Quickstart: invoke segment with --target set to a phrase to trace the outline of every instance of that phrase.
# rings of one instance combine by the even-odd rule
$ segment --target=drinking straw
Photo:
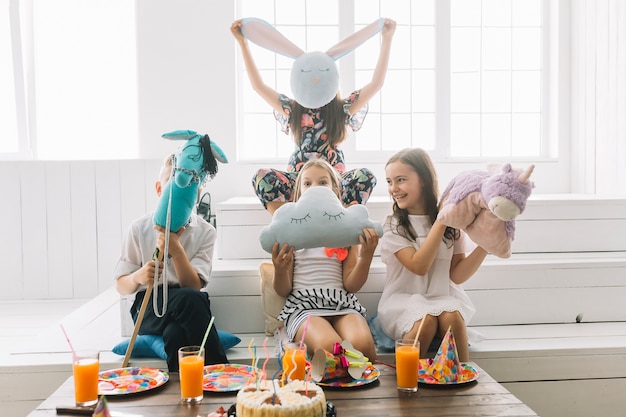
[[[71,350],[74,362],[76,362],[77,358],[77,355],[75,350],[72,344],[64,327],[62,323],[60,323],[60,325],[62,332],[63,332],[66,339]]]
[[[308,327],[311,316],[310,314],[309,314],[304,325],[302,337],[299,345],[299,349],[301,349],[303,346],[304,341],[305,337]]]
[[[198,353],[198,357],[200,357],[202,352],[202,349],[204,346],[208,337],[210,331],[212,327],[214,322],[215,316],[212,316],[209,323],[204,335],[203,340],[200,346],[200,349]]]
[[[380,364],[389,367],[393,369],[396,369],[396,366],[394,365],[389,364],[381,361],[377,359],[373,362],[376,364]]]
[[[425,314],[421,321],[413,343],[413,347],[415,348],[421,331],[427,316],[429,315],[427,314]]]

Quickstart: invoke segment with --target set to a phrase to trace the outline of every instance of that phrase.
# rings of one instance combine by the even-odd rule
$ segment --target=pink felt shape
[[[534,168],[534,164],[524,171],[514,170],[510,164],[505,164],[500,171],[495,173],[488,171],[474,170],[462,172],[452,180],[442,195],[438,217],[438,221],[447,226],[464,230],[472,241],[494,255],[503,258],[511,257],[511,244],[515,236],[515,218],[524,211],[534,183],[528,180]]]

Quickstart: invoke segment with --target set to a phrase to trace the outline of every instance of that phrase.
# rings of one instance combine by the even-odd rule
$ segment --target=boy
[[[188,224],[176,233],[170,233],[168,250],[169,254],[167,261],[159,260],[159,273],[162,277],[163,267],[167,268],[168,288],[167,309],[162,318],[156,316],[150,299],[138,334],[163,335],[168,367],[169,372],[178,372],[178,349],[183,346],[200,345],[212,316],[208,294],[205,290],[212,268],[212,260],[216,235],[216,229],[199,216],[193,213]],[[153,224],[153,214],[149,213],[132,222],[122,245],[122,252],[114,271],[117,291],[122,295],[137,294],[130,311],[132,318],[136,321],[149,282],[154,280],[155,262],[152,258],[156,247],[163,255],[165,242],[165,230]],[[228,363],[227,359],[219,339],[215,326],[213,326],[205,344],[205,364]],[[172,165],[172,154],[166,158],[155,185],[156,191],[159,197],[171,175]],[[157,297],[158,313],[162,313],[163,291],[161,283]]]

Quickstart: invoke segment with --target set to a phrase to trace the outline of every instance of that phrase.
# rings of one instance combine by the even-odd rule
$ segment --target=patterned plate
[[[330,380],[317,382],[318,385],[324,387],[345,388],[349,388],[362,386],[373,382],[377,380],[380,375],[380,371],[373,365],[369,365],[364,371],[361,378],[355,379],[348,377],[340,379]]]
[[[132,367],[129,367],[99,372],[99,395],[113,396],[118,395],[125,395],[139,393],[154,389],[163,385],[169,380],[169,375],[167,372],[152,368]]]
[[[452,385],[468,383],[474,381],[478,378],[479,374],[471,365],[461,362],[461,368],[458,381],[440,382],[427,373],[433,359],[426,358],[420,360],[420,364],[418,376],[418,382],[420,383],[432,385]]]
[[[255,368],[249,365],[237,364],[217,364],[205,366],[204,373],[203,387],[204,391],[223,392],[238,391],[242,386],[255,381]],[[261,378],[262,371],[256,367],[257,377]]]

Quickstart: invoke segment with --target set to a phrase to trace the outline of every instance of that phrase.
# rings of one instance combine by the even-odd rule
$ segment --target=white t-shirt
[[[152,259],[157,240],[157,232],[153,227],[153,213],[149,213],[132,222],[122,243],[121,255],[114,269],[114,278],[117,279],[122,276],[135,272]],[[190,222],[180,237],[180,241],[191,264],[205,284],[205,288],[208,283],[212,268],[212,264],[216,235],[216,231],[214,227],[196,214],[192,214]],[[165,261],[168,283],[173,284],[179,283],[173,263]],[[137,291],[147,288],[145,286],[140,286]]]

